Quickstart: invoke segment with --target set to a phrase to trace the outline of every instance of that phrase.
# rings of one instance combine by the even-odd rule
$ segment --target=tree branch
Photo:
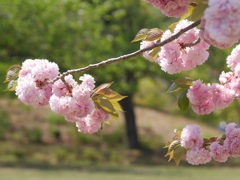
[[[179,32],[167,39],[161,42],[155,44],[146,48],[142,49],[139,50],[132,53],[115,58],[112,58],[95,64],[91,64],[85,67],[78,69],[69,70],[66,72],[62,74],[50,82],[48,83],[53,83],[58,80],[60,79],[64,80],[63,76],[64,77],[70,74],[81,73],[79,72],[84,72],[91,69],[96,68],[109,64],[120,61],[124,60],[129,59],[138,55],[146,51],[152,50],[153,48],[158,47],[164,46],[166,44],[176,39],[181,35],[187,31],[199,25],[201,21],[199,20],[198,20],[185,28],[180,30]]]

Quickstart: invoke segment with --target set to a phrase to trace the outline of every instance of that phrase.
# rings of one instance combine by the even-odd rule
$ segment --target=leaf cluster
[[[189,100],[186,95],[190,86],[193,85],[192,82],[194,80],[188,77],[183,77],[181,78],[176,79],[178,80],[173,80],[173,82],[167,91],[167,93],[172,93],[177,91],[181,93],[180,94],[178,98],[178,107],[181,109],[179,110],[186,111],[188,109],[189,105]]]
[[[116,92],[108,88],[114,83],[112,82],[110,83],[106,83],[102,84],[93,90],[93,92],[91,96],[91,98],[94,102],[96,108],[101,109],[105,112],[111,115],[111,117],[117,120],[119,119],[119,115],[117,111],[117,110],[122,111],[123,111],[121,105],[117,102],[128,96],[122,96]]]
[[[180,139],[181,135],[181,131],[177,131],[175,136],[168,142],[167,143],[165,147],[163,148],[168,148],[168,151],[166,155],[164,155],[166,156],[164,157],[169,156],[169,161],[173,159],[174,159],[175,162],[177,166],[178,166],[181,160],[182,156],[186,154],[187,149],[185,149],[185,148],[181,146]]]
[[[5,81],[2,83],[8,83],[7,88],[3,91],[15,91],[16,88],[18,83],[17,84],[18,78],[18,76],[21,69],[21,66],[17,65],[12,65],[14,66],[9,67],[8,71],[7,69],[6,77]]]

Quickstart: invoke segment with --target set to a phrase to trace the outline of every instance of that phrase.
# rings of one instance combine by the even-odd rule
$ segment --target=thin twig
[[[196,7],[198,5],[195,3],[190,3],[189,5],[193,6],[191,7]]]
[[[199,20],[198,20],[185,28],[180,30],[179,32],[173,35],[169,38],[161,42],[157,43],[153,45],[126,55],[121,56],[116,58],[112,58],[95,64],[91,64],[85,67],[77,69],[69,70],[66,72],[62,74],[50,82],[48,83],[53,83],[58,80],[60,79],[64,80],[63,76],[64,77],[70,74],[81,73],[79,72],[84,72],[91,69],[96,68],[112,63],[128,59],[136,56],[146,51],[152,50],[153,48],[158,47],[164,46],[166,44],[176,39],[181,35],[187,31],[199,25],[201,21]]]
[[[194,42],[192,43],[184,44],[181,46],[182,48],[191,47],[197,45],[199,42],[200,44],[201,39],[199,38]]]
[[[67,88],[69,92],[69,95],[72,94],[72,90],[68,83],[66,82],[64,78],[66,76],[61,76],[60,78],[64,84]]]

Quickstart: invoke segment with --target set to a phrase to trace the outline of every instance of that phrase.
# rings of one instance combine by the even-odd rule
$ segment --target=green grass
[[[217,180],[223,180],[228,179],[235,180],[239,179],[240,168],[212,167],[195,167],[191,166],[187,167],[171,167],[167,166],[141,167],[135,167],[131,166],[123,167],[104,167],[100,166],[96,167],[82,167],[70,169],[38,169],[16,168],[0,168],[0,175],[1,179],[6,180],[67,180],[65,179],[72,180],[98,180],[96,179],[103,180],[101,179],[108,180],[169,180],[193,180],[191,179],[198,180],[206,179]]]

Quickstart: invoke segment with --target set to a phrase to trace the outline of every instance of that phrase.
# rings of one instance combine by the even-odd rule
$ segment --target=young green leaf
[[[18,76],[15,76],[14,78],[10,80],[7,87],[4,91],[15,91],[18,83]]]
[[[188,91],[186,89],[185,91],[181,93],[178,99],[178,106],[182,111],[186,111],[188,109],[189,105],[189,100],[186,95]]]
[[[176,83],[172,83],[168,90],[167,89],[167,93],[171,93],[175,91],[179,88]]]
[[[102,98],[99,98],[101,99],[97,99],[99,100],[94,102],[97,108],[100,108],[105,112],[109,114],[114,118],[118,120],[118,113],[114,108],[110,101],[106,99]]]
[[[180,78],[176,80],[172,81],[177,85],[177,87],[185,89],[183,88],[185,88],[189,89],[188,88],[193,85],[192,83],[193,79],[187,77],[183,77],[181,78]]]
[[[145,29],[141,29],[140,32],[139,30],[135,37],[131,42],[131,43],[139,41],[144,39],[147,35],[147,33],[152,29],[143,28]]]
[[[177,146],[174,151],[173,156],[174,161],[175,159],[176,166],[178,166],[180,162],[182,157],[183,157],[183,154],[184,156],[187,150],[183,147],[179,146]]]
[[[99,98],[99,103],[102,108],[103,106],[105,110],[109,112],[115,111],[115,110],[110,101],[106,99],[102,98],[100,100]]]
[[[192,2],[199,4],[208,4],[208,0],[195,0]]]
[[[168,153],[175,150],[176,147],[180,145],[181,141],[179,140],[175,140],[173,141],[172,141],[168,149]]]
[[[188,7],[188,12],[183,15],[180,19],[180,21],[185,19],[192,15],[192,13],[195,8],[194,6],[190,5]]]
[[[205,9],[209,6],[206,4],[199,3],[194,9],[191,16],[190,20],[192,21],[196,21],[201,19],[201,18],[204,14]]]
[[[151,56],[151,59],[155,59],[159,57],[159,52],[161,51],[161,47],[157,47],[153,49],[147,54]]]
[[[142,40],[146,41],[151,41],[158,40],[162,37],[163,33],[163,31],[157,28],[155,28],[151,29],[151,30],[147,32],[147,36]]]
[[[120,104],[116,101],[111,101],[111,103],[114,108],[115,109],[120,111],[124,111],[123,110]]]
[[[179,22],[180,21],[173,23],[168,26],[168,29],[173,33],[176,26]]]
[[[91,97],[92,101],[94,101],[95,107],[101,109],[105,112],[111,115],[111,117],[112,117],[118,120],[119,119],[117,110],[123,111],[122,108],[118,102],[119,101],[128,96],[123,96],[114,91],[108,88],[112,85],[113,82],[110,83],[105,83],[99,86],[95,89],[94,89],[92,94]]]
[[[103,91],[107,89],[115,82],[110,82],[112,83],[106,83],[102,84],[93,90],[93,93],[98,94],[105,94],[105,91]]]
[[[17,76],[18,76],[20,69],[21,71],[21,66],[19,65],[14,65],[12,66],[7,70],[6,77],[5,81],[2,83],[5,83],[10,81],[16,77]]]

